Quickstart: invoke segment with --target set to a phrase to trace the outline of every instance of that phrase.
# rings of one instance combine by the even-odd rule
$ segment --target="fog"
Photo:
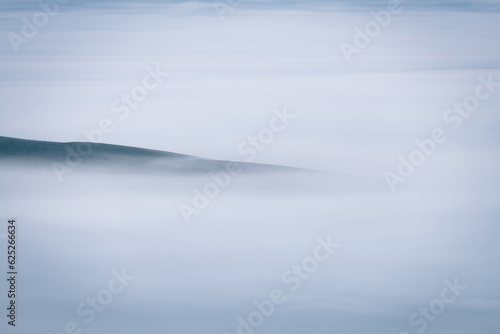
[[[356,45],[356,32],[375,20],[372,13],[388,10],[389,1],[291,1],[271,0],[223,1],[233,7],[221,18],[211,1],[65,1],[43,27],[16,47],[11,34],[23,35],[23,25],[53,1],[8,0],[0,2],[0,136],[38,140],[30,142],[0,137],[0,275],[1,333],[104,334],[160,333],[279,334],[327,333],[416,334],[498,334],[500,326],[499,251],[499,180],[500,3],[495,0],[401,1],[402,9],[367,44],[348,57],[342,50],[344,43]],[[18,226],[17,328],[7,324],[7,220],[16,219]],[[73,156],[81,148],[76,142],[87,142],[94,150],[83,157]],[[143,89],[146,95],[126,100]]]
[[[364,180],[310,171],[242,173],[231,178],[229,185],[187,224],[178,210],[180,203],[191,204],[194,188],[200,189],[213,179],[207,174],[163,175],[134,172],[116,172],[111,165],[104,170],[90,166],[75,171],[60,183],[49,165],[4,160],[0,181],[1,193],[0,212],[17,212],[19,248],[19,331],[59,333],[69,321],[75,321],[83,331],[98,333],[130,333],[147,331],[236,333],[239,316],[246,318],[255,308],[252,302],[267,299],[272,290],[280,289],[286,293],[286,301],[257,330],[263,333],[298,333],[311,330],[319,333],[368,331],[380,333],[409,330],[408,316],[440,295],[445,279],[457,279],[468,288],[432,326],[433,330],[443,333],[467,333],[482,326],[485,333],[492,333],[491,314],[498,309],[498,244],[494,239],[499,231],[496,219],[498,198],[483,198],[480,202],[472,194],[474,189],[451,190],[446,189],[418,190],[388,194],[385,185],[373,186]],[[90,323],[76,312],[78,305],[107,287],[113,268],[135,277]],[[283,279],[284,272],[313,254],[318,238],[328,238],[339,246],[327,261],[323,262],[294,291]]]

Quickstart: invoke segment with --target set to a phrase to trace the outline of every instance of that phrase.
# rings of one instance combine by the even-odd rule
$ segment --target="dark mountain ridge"
[[[209,159],[176,153],[133,147],[99,143],[83,142],[56,142],[22,139],[0,136],[0,159],[21,160],[27,163],[46,163],[60,167],[67,166],[73,168],[77,165],[89,167],[93,166],[123,170],[133,170],[146,168],[150,171],[165,170],[187,173],[201,173],[214,172],[227,169],[228,164],[236,164],[247,172],[269,172],[298,171],[303,170],[299,168],[243,162],[237,162]]]

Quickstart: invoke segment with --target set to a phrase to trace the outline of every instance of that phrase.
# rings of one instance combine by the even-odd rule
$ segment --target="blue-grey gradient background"
[[[4,160],[0,168],[0,226],[5,233],[7,218],[16,217],[19,223],[20,261],[18,328],[9,328],[2,310],[0,328],[2,333],[59,333],[70,320],[82,324],[82,333],[114,334],[149,333],[236,333],[237,316],[246,317],[253,309],[252,301],[267,298],[271,289],[284,288],[280,275],[310,254],[318,238],[330,235],[342,247],[329,259],[254,333],[417,333],[407,317],[439,296],[445,280],[457,278],[468,289],[424,331],[430,334],[496,334],[500,331],[499,246],[500,88],[454,132],[443,120],[444,111],[474,92],[480,75],[500,81],[500,1],[401,1],[402,10],[349,64],[341,53],[340,43],[353,43],[355,26],[362,28],[372,19],[371,12],[387,9],[386,1],[242,1],[220,21],[211,1],[70,1],[15,54],[6,35],[11,32],[20,34],[24,18],[41,11],[38,1],[0,0],[0,136],[53,141],[85,141],[82,131],[96,128],[103,117],[117,122],[114,132],[104,135],[104,143],[142,147],[216,159],[245,161],[237,149],[242,140],[268,125],[273,109],[286,105],[297,117],[253,162],[301,167],[359,176],[359,183],[345,182],[328,192],[320,185],[316,193],[304,184],[319,184],[304,174],[291,182],[271,175],[241,175],[188,226],[179,215],[178,204],[191,198],[193,187],[202,187],[210,176],[150,175],[147,169],[133,173],[113,173],[96,169],[77,169],[60,184],[47,162],[32,164]],[[396,170],[399,155],[407,156],[415,147],[414,140],[428,137],[436,126],[447,130],[448,140],[393,193],[386,185],[383,172]],[[87,326],[75,312],[77,305],[107,286],[112,270],[124,267],[136,278]],[[111,110],[112,101],[142,82],[147,66],[158,66],[171,75],[122,121]],[[0,245],[0,275],[6,271],[5,238]],[[5,283],[0,284],[0,309],[5,310]],[[366,178],[378,186],[363,187]]]

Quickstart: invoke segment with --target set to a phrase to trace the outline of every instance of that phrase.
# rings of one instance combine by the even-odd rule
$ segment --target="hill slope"
[[[168,171],[186,173],[208,173],[227,169],[229,161],[207,159],[175,153],[125,146],[84,142],[69,142],[65,143],[20,139],[0,136],[0,159],[23,161],[27,163],[40,163],[75,168],[76,166],[110,168],[114,170]],[[238,163],[239,167],[248,172],[272,172],[301,170],[297,168],[251,163]]]

